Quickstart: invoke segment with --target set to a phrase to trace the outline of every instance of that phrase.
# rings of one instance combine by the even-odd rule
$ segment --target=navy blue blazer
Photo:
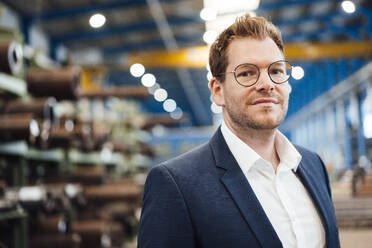
[[[149,172],[144,189],[143,204],[138,235],[138,248],[197,248],[273,248],[282,247],[281,242],[252,189],[229,149],[219,128],[209,142],[185,154],[156,166]],[[302,159],[296,173],[308,191],[321,217],[325,231],[326,246],[330,248],[340,248],[337,226],[331,196],[328,176],[324,165],[318,155],[303,148],[295,146],[302,156]]]

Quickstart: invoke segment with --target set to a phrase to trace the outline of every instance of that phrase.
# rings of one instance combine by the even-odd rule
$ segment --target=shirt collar
[[[278,155],[280,159],[280,165],[283,165],[289,169],[296,171],[302,158],[301,154],[300,154],[291,142],[278,130],[276,131],[275,142],[275,147],[277,151]]]
[[[224,121],[222,121],[221,130],[223,136],[231,152],[243,171],[248,172],[254,164],[256,164],[260,160],[265,161],[264,159],[232,132],[227,126]],[[280,166],[285,167],[287,169],[296,171],[300,162],[302,157],[295,147],[291,144],[289,140],[277,129],[275,139],[275,146],[277,150],[278,155],[280,159]]]

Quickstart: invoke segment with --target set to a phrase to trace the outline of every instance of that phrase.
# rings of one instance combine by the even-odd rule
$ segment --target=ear
[[[215,104],[219,106],[225,106],[224,95],[224,89],[222,84],[219,80],[214,77],[210,80],[209,84],[209,88],[211,92],[212,97]]]
[[[290,84],[288,82],[289,89],[288,93],[289,91],[289,95],[292,91],[292,88]]]

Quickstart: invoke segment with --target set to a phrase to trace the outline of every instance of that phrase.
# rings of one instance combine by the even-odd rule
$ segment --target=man
[[[213,77],[209,85],[214,102],[222,107],[224,121],[209,142],[187,153],[153,168],[148,175],[144,190],[144,199],[140,223],[138,242],[139,248],[245,248],[260,247],[269,248],[284,247],[288,248],[297,247],[302,248],[339,247],[338,231],[332,202],[328,177],[325,167],[318,155],[303,148],[291,144],[277,129],[287,113],[289,95],[292,89],[288,83],[292,67],[284,60],[283,46],[280,31],[271,23],[260,17],[252,17],[246,15],[237,19],[235,23],[221,33],[210,49],[209,63]]]

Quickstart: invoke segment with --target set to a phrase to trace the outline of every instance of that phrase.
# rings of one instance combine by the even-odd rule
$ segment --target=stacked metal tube
[[[79,67],[67,67],[63,68],[48,69],[34,68],[29,68],[27,71],[26,79],[28,91],[34,96],[39,97],[53,96],[58,100],[76,100],[79,93],[80,71],[81,71]]]
[[[23,52],[22,47],[18,42],[14,41],[4,41],[0,42],[0,71],[11,75],[15,75],[19,74],[22,70],[23,64]]]

